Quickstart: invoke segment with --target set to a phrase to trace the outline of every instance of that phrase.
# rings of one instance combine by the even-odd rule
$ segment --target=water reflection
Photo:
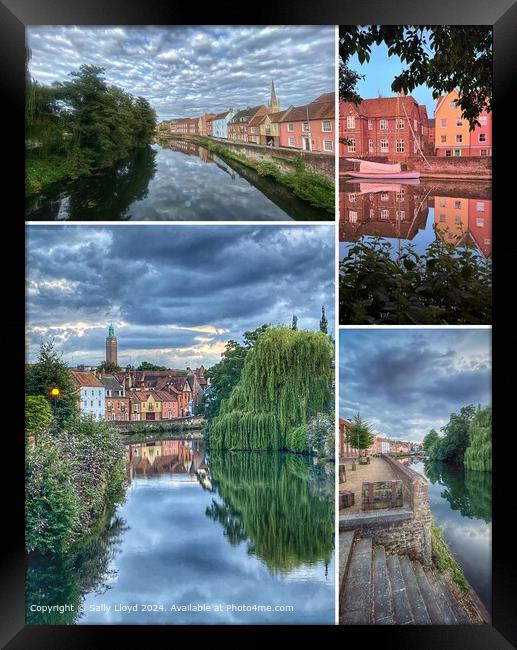
[[[492,205],[490,185],[469,182],[457,183],[433,181],[409,181],[394,183],[348,181],[341,184],[339,193],[340,223],[339,227],[342,257],[346,254],[347,242],[354,242],[361,237],[381,237],[391,242],[395,255],[404,241],[414,243],[417,253],[423,253],[429,244],[439,236],[446,244],[461,245],[468,241],[474,244],[480,253],[486,258],[492,255]]]
[[[126,501],[116,512],[119,534],[113,534],[100,550],[93,548],[87,554],[93,561],[84,568],[82,555],[72,559],[41,562],[31,558],[29,563],[27,604],[73,602],[76,608],[82,603],[84,614],[63,613],[45,617],[33,615],[33,623],[273,623],[334,623],[333,473],[311,460],[287,454],[251,453],[222,453],[207,455],[202,440],[171,439],[128,445],[127,452],[129,486]],[[164,607],[151,613],[138,610],[129,614],[115,609],[120,603],[133,605],[156,604]],[[244,610],[259,605],[292,605],[293,612]],[[177,607],[191,604],[202,605],[199,610],[179,611]],[[246,606],[239,611],[226,609],[231,604]],[[220,612],[213,609],[216,604],[224,606]]]
[[[37,196],[27,198],[26,217],[31,220],[282,220],[333,220],[333,216],[309,205],[270,178],[260,176],[253,170],[236,163],[229,164],[202,147],[187,142],[176,141],[166,145],[153,144],[128,161],[96,175],[53,185]]]
[[[443,530],[443,534],[451,551],[463,570],[468,580],[488,610],[491,611],[491,530],[492,508],[492,476],[491,472],[466,471],[462,468],[435,462],[419,462],[413,463],[411,467],[429,479],[429,494],[431,510],[436,524]]]

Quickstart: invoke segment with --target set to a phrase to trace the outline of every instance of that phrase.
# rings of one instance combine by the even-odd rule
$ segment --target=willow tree
[[[210,424],[209,441],[211,447],[217,449],[229,449],[276,450],[285,448],[287,435],[291,429],[306,423],[308,418],[316,413],[328,411],[330,399],[329,382],[331,375],[332,344],[327,336],[321,332],[294,330],[285,326],[270,327],[261,335],[253,349],[247,355],[239,382],[235,385],[227,400],[222,402],[219,414]]]
[[[490,407],[478,410],[470,424],[468,432],[469,438],[469,445],[465,452],[464,461],[466,469],[488,472],[492,471],[492,412]]]

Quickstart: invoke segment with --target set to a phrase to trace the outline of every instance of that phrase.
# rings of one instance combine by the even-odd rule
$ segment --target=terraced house
[[[102,382],[91,372],[72,370],[70,372],[76,386],[76,391],[81,415],[91,416],[97,420],[103,420],[105,417],[105,388]]]
[[[288,108],[279,120],[279,143],[281,147],[293,148],[330,154],[334,154],[335,130],[335,92],[323,94],[308,104],[301,106]]]
[[[250,143],[259,143],[260,137],[259,125],[261,117],[267,114],[269,110],[267,106],[262,104],[257,106],[247,108],[237,112],[228,123],[228,139],[237,142]]]

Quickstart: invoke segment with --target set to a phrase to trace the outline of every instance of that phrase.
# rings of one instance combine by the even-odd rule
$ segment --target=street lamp
[[[55,399],[61,396],[61,391],[59,387],[55,386],[49,390],[49,393],[50,397]]]

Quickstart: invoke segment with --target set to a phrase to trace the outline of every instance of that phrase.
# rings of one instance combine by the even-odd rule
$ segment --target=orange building
[[[468,232],[469,228],[469,200],[464,198],[438,196],[434,196],[434,215],[436,230],[437,233],[446,244],[458,245],[464,239]]]
[[[468,121],[461,116],[461,109],[455,104],[459,96],[457,91],[453,91],[438,99],[435,111],[435,148],[437,156],[455,157],[464,156],[492,156],[492,113],[482,112],[478,117],[479,124],[471,133]]]

